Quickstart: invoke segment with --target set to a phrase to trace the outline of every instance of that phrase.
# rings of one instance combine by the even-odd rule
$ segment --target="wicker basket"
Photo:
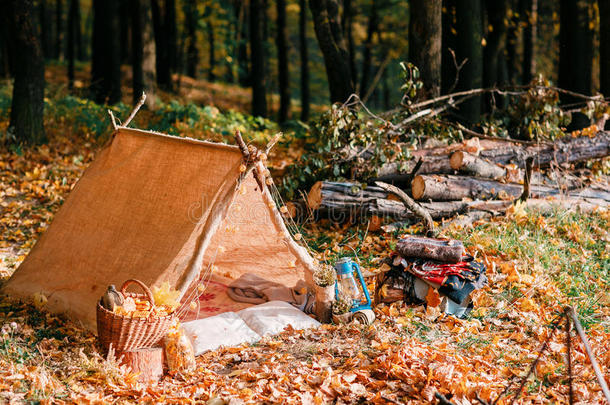
[[[97,310],[97,327],[99,340],[104,351],[107,352],[111,344],[116,352],[152,347],[160,341],[166,334],[174,318],[173,314],[162,317],[134,318],[118,315],[106,309],[98,301]],[[141,300],[146,298],[150,303],[153,309],[155,305],[153,296],[150,290],[145,284],[137,280],[131,279],[124,282],[121,288],[121,292],[126,298],[130,297]],[[138,284],[145,292],[145,294],[130,293],[125,291],[130,284]]]

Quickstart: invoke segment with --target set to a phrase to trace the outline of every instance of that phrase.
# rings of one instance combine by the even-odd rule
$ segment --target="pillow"
[[[227,312],[215,316],[186,322],[182,324],[185,333],[191,341],[196,356],[197,356],[209,350],[213,350],[223,346],[236,346],[245,343],[252,343],[260,340],[261,336],[254,331],[234,312]]]
[[[284,330],[286,326],[290,325],[296,330],[317,327],[321,325],[318,321],[310,317],[303,312],[286,302],[280,301],[271,301],[266,303],[247,308],[237,313],[245,322],[249,327],[261,336],[277,334]]]

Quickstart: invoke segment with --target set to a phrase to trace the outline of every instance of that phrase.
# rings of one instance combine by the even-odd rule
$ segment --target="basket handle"
[[[155,307],[155,303],[153,295],[150,289],[142,282],[138,280],[134,279],[127,279],[123,284],[120,291],[124,295],[126,291],[127,286],[131,284],[136,284],[140,286],[145,293],[147,298],[151,304],[151,307]]]

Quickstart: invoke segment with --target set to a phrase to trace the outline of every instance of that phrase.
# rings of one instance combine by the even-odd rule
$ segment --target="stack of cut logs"
[[[407,221],[416,218],[400,201],[382,188],[373,185],[375,180],[397,185],[427,210],[433,219],[438,220],[461,214],[477,219],[483,216],[505,211],[517,199],[522,198],[528,205],[544,209],[554,206],[576,208],[587,211],[606,206],[610,203],[610,192],[606,184],[594,184],[572,174],[569,170],[573,163],[610,156],[610,132],[601,131],[594,136],[566,137],[553,143],[518,143],[496,140],[474,138],[454,145],[412,151],[413,158],[405,164],[394,162],[381,166],[377,179],[367,179],[364,183],[319,181],[310,190],[305,202],[294,202],[289,205],[290,216],[302,219],[307,217],[326,218],[337,222],[361,220],[366,218],[391,219],[395,221]],[[529,182],[524,180],[529,172]],[[528,170],[526,161],[530,162]]]

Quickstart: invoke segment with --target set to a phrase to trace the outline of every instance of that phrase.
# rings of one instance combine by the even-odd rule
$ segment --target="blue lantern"
[[[335,265],[335,269],[337,276],[335,287],[335,293],[336,297],[339,297],[339,291],[341,291],[342,295],[351,299],[353,303],[350,311],[353,313],[364,310],[371,310],[371,299],[359,265],[351,260],[349,257],[345,257],[338,260]],[[363,303],[363,297],[367,301]],[[357,281],[354,275],[355,273],[357,276]]]

